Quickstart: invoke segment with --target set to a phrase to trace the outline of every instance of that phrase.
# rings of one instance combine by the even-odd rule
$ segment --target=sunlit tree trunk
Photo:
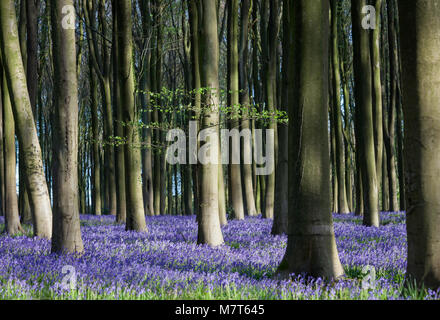
[[[20,48],[14,1],[10,0],[0,2],[0,13],[1,39],[3,62],[9,89],[19,143],[23,154],[23,161],[25,168],[26,179],[24,179],[28,189],[31,208],[34,215],[34,233],[36,236],[50,239],[52,235],[52,210],[43,167],[41,151],[33,116],[32,109],[27,88],[26,79]]]
[[[217,16],[215,3],[211,0],[202,0],[198,2],[197,13],[199,20],[199,48],[200,70],[201,87],[206,89],[203,95],[201,128],[210,130],[210,135],[205,143],[201,143],[201,148],[205,147],[209,149],[208,153],[209,162],[200,166],[200,191],[198,241],[199,244],[207,244],[211,246],[217,246],[223,244],[223,237],[220,226],[219,212],[218,185],[219,169],[217,164],[219,155],[219,82],[218,77],[219,47],[217,29]]]
[[[73,0],[61,0],[51,3],[51,18],[54,59],[54,96],[55,109],[53,142],[54,148],[53,181],[53,225],[52,252],[62,253],[63,252],[80,253],[84,250],[81,235],[78,202],[78,96],[78,87],[76,69],[76,53],[75,30],[62,27],[63,7],[68,6],[73,6]]]
[[[2,130],[4,134],[3,138],[4,148],[4,153],[1,154],[4,160],[4,184],[5,196],[4,200],[5,212],[5,230],[8,235],[15,235],[22,231],[23,231],[20,221],[16,186],[16,157],[15,134],[15,127],[8,87],[5,74],[1,64],[1,60],[0,58],[1,90],[2,110],[3,126]]]

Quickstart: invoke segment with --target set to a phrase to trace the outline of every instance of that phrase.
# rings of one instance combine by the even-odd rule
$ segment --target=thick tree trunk
[[[338,256],[333,226],[330,201],[329,160],[328,101],[328,42],[329,10],[328,1],[293,0],[291,4],[291,31],[294,35],[294,49],[290,74],[294,77],[292,89],[289,96],[289,221],[288,243],[285,256],[279,268],[279,272],[285,276],[292,273],[298,274],[305,273],[312,276],[330,279],[340,277],[344,272]]]
[[[409,1],[399,0],[401,40],[402,65],[403,71],[402,78],[404,97],[403,101],[405,122],[405,133],[404,142],[407,206],[408,261],[407,272],[409,282],[415,280],[426,288],[437,289],[440,285],[440,234],[438,228],[440,224],[440,200],[438,194],[440,187],[439,175],[440,171],[440,91],[438,87],[440,80],[440,0],[427,0]]]
[[[9,89],[10,89],[12,105],[19,143],[22,147],[26,178],[24,180],[27,185],[32,212],[34,212],[34,235],[50,239],[52,235],[52,210],[42,162],[41,151],[33,116],[32,109],[27,88],[25,73],[19,45],[18,32],[14,2],[11,0],[6,1],[1,1],[0,8],[0,16],[2,53],[4,66]]]
[[[53,184],[53,225],[52,252],[63,253],[63,252],[80,253],[84,250],[81,236],[78,203],[78,91],[76,68],[76,53],[75,30],[62,27],[63,7],[68,6],[73,6],[73,0],[61,0],[51,3],[51,17],[54,59],[54,64],[55,102],[54,128],[53,143],[54,147]]]

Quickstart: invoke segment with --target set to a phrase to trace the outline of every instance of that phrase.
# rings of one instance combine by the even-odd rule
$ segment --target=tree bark
[[[275,192],[274,219],[271,232],[274,235],[287,234],[288,221],[288,177],[287,173],[289,168],[288,161],[288,125],[284,123],[278,123],[278,146],[279,150],[278,159],[278,164],[276,173]],[[282,53],[283,57],[282,70],[282,90],[280,110],[287,112],[288,110],[288,99],[289,91],[292,85],[291,81],[293,77],[289,76],[290,51],[294,49],[290,45],[293,41],[293,34],[290,33],[289,26],[291,17],[290,14],[290,0],[283,0],[283,15],[282,19],[283,25]]]
[[[3,139],[4,147],[4,153],[1,154],[4,160],[4,184],[5,196],[4,200],[5,210],[5,230],[7,234],[13,236],[23,231],[20,222],[16,185],[16,157],[15,134],[15,126],[10,97],[5,75],[0,61],[2,104],[3,130],[4,135]]]
[[[73,0],[60,0],[51,2],[51,16],[54,59],[54,98],[55,108],[53,141],[54,149],[53,180],[53,225],[52,252],[61,253],[67,252],[72,253],[81,253],[84,249],[81,235],[78,202],[78,96],[78,87],[76,69],[76,53],[75,30],[62,27],[63,7],[74,4]]]
[[[356,111],[356,124],[359,128],[357,141],[360,154],[360,158],[362,175],[362,181],[364,200],[364,216],[363,223],[367,226],[379,227],[378,196],[376,162],[374,147],[373,116],[372,85],[372,79],[369,36],[368,30],[362,28],[362,22],[363,16],[362,11],[363,7],[367,4],[366,0],[352,0],[353,37],[354,67]]]
[[[228,59],[228,106],[231,110],[228,121],[230,130],[239,129],[240,124],[239,85],[239,53],[238,49],[239,29],[239,21],[238,17],[239,9],[239,5],[238,0],[231,0],[227,2],[228,14],[228,46],[227,51]],[[244,207],[242,189],[241,169],[240,164],[234,164],[233,162],[234,154],[233,156],[232,144],[230,144],[229,151],[229,180],[228,178],[229,186],[229,201],[235,219],[240,220],[244,220]]]
[[[407,204],[407,219],[408,251],[407,278],[411,282],[415,279],[420,287],[423,283],[426,288],[437,289],[440,285],[440,234],[438,230],[440,223],[440,202],[438,198],[440,165],[440,96],[438,85],[440,81],[440,8],[440,0],[427,0],[409,1],[399,0],[400,28],[401,32],[402,78],[404,97],[403,101],[405,125],[404,147],[405,161],[405,173]]]
[[[211,0],[202,0],[198,2],[197,13],[199,20],[199,50],[201,87],[207,89],[203,94],[203,109],[201,121],[201,128],[210,130],[209,142],[201,143],[201,147],[209,148],[207,163],[201,165],[200,175],[200,194],[198,230],[198,243],[213,246],[221,245],[224,241],[220,226],[219,211],[219,196],[218,192],[219,164],[217,164],[219,157],[219,84],[218,76],[219,48],[217,29],[217,16],[215,3]]]
[[[331,0],[331,10],[332,14],[331,23],[332,55],[331,55],[333,67],[333,101],[334,112],[333,113],[335,129],[336,155],[335,154],[336,162],[336,173],[338,177],[338,212],[342,214],[349,213],[346,194],[345,159],[343,135],[341,104],[341,79],[339,59],[338,15],[338,2],[335,0]]]
[[[329,156],[328,105],[328,64],[329,10],[328,1],[293,0],[291,4],[293,18],[290,23],[291,31],[294,35],[294,50],[290,59],[292,66],[293,85],[289,97],[289,223],[288,241],[286,253],[282,262],[278,269],[282,276],[286,276],[292,273],[299,274],[305,273],[315,277],[330,279],[340,277],[344,272],[338,256],[334,234],[330,203]]]
[[[116,12],[117,16],[118,66],[118,76],[121,98],[121,103],[123,103],[124,134],[127,142],[124,152],[126,188],[126,197],[127,215],[126,230],[145,232],[147,231],[142,194],[141,158],[140,141],[138,125],[138,113],[136,109],[136,104],[134,100],[135,90],[134,80],[133,53],[132,24],[132,6],[130,0],[118,1]]]
[[[20,48],[14,1],[9,0],[5,1],[1,1],[0,7],[1,43],[3,48],[2,53],[4,66],[9,89],[11,96],[11,100],[19,143],[22,146],[23,158],[26,176],[25,182],[29,193],[30,204],[34,215],[34,233],[36,236],[50,239],[52,235],[52,210],[44,172],[41,154],[41,150],[34,121],[30,100],[27,88],[26,79]]]

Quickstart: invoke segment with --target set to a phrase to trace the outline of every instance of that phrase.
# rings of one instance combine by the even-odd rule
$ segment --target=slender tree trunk
[[[268,59],[266,65],[266,73],[265,71],[266,78],[264,79],[266,91],[266,107],[269,112],[275,113],[277,108],[276,89],[276,79],[278,70],[277,65],[277,54],[279,25],[279,0],[270,0],[270,10],[268,26]],[[274,158],[275,167],[272,173],[267,176],[267,180],[265,198],[265,210],[263,214],[265,218],[273,219],[274,215],[275,187],[275,181],[277,166],[278,141],[277,124],[275,117],[273,117],[269,124],[269,130],[273,130],[274,134],[274,154],[272,155]]]
[[[199,20],[196,1],[188,1],[188,6],[190,30],[192,72],[193,105],[194,110],[190,115],[197,120],[196,123],[197,126],[196,131],[198,136],[199,130],[199,122],[201,106],[201,94],[200,90],[201,86],[200,70],[199,47],[199,28],[198,30]],[[194,197],[194,212],[198,218],[199,217],[200,187],[199,183],[200,181],[200,166],[197,162],[192,168],[193,191]],[[199,149],[199,143],[197,142],[196,153]]]
[[[93,214],[98,216],[102,214],[101,186],[100,171],[101,171],[99,139],[99,125],[98,112],[97,81],[96,76],[92,67],[91,63],[89,63],[90,81],[90,103],[91,107],[92,143],[92,194]]]
[[[147,231],[146,223],[145,219],[142,193],[141,158],[141,151],[139,145],[138,113],[136,109],[135,96],[133,57],[132,20],[131,14],[132,10],[131,1],[118,1],[116,9],[117,20],[118,64],[118,76],[121,98],[121,102],[123,102],[124,135],[127,141],[124,152],[126,188],[126,196],[127,216],[126,229],[141,232]]]
[[[19,44],[17,23],[16,19],[14,1],[11,0],[1,1],[0,8],[1,39],[3,62],[6,74],[9,90],[11,94],[11,100],[18,137],[19,143],[22,147],[26,178],[24,179],[28,189],[31,207],[34,214],[34,233],[36,236],[50,239],[52,235],[52,212],[49,195],[45,178],[41,154],[41,150],[34,121],[31,105],[27,88],[25,72]]]
[[[228,12],[228,86],[228,105],[231,109],[229,125],[230,130],[236,129],[238,130],[240,125],[239,86],[239,49],[238,45],[239,33],[239,21],[238,17],[239,9],[239,0],[231,0],[227,2]],[[229,202],[232,208],[235,219],[240,220],[244,219],[244,206],[242,192],[242,185],[240,164],[233,163],[234,153],[238,151],[232,151],[232,145],[230,145],[229,152],[229,193]]]
[[[16,157],[15,134],[15,127],[8,87],[5,74],[1,65],[1,58],[0,60],[0,69],[2,81],[1,86],[1,91],[3,126],[3,131],[4,135],[3,139],[4,145],[4,154],[0,155],[4,158],[4,180],[5,196],[4,200],[5,210],[5,230],[8,235],[15,235],[23,231],[20,222],[18,207],[18,203],[16,187]]]
[[[333,113],[335,129],[335,143],[336,153],[335,158],[336,172],[338,179],[338,212],[342,214],[349,213],[346,194],[345,159],[343,135],[341,104],[341,80],[339,59],[338,24],[338,2],[335,0],[331,0],[332,17],[331,26],[332,52],[331,56],[333,67],[333,105],[334,111]]]
[[[221,245],[224,241],[220,226],[219,211],[218,179],[219,173],[218,163],[219,155],[219,82],[218,77],[219,47],[217,29],[217,17],[215,3],[211,0],[201,0],[198,4],[197,13],[199,20],[199,50],[201,85],[202,88],[209,88],[203,95],[203,112],[201,122],[202,129],[208,130],[209,136],[205,142],[201,144],[201,148],[207,148],[207,163],[201,165],[199,214],[198,243],[213,246]]]
[[[271,232],[274,235],[287,234],[288,206],[288,177],[287,173],[289,168],[288,161],[288,126],[284,123],[280,123],[278,126],[278,146],[279,150],[278,159],[278,164],[276,173],[275,194],[274,219]],[[291,80],[293,79],[289,75],[290,52],[293,48],[289,47],[293,40],[293,33],[290,33],[289,25],[290,21],[290,0],[283,0],[283,28],[282,51],[283,56],[282,73],[282,92],[280,110],[287,112],[288,110],[288,99],[289,91],[292,85]]]
[[[117,222],[122,224],[126,223],[127,215],[126,181],[124,151],[124,144],[117,144],[114,149],[115,153],[115,174],[117,198],[117,211],[116,218]],[[113,95],[115,111],[115,116],[116,120],[114,128],[115,128],[115,133],[117,137],[124,138],[123,111],[123,106],[124,102],[121,98],[118,63],[119,59],[118,46],[119,45],[116,32],[113,32],[113,43],[112,47],[113,59],[113,89],[114,95]],[[112,4],[113,26],[114,30],[118,30],[116,8],[117,4],[114,0]]]
[[[241,30],[240,34],[239,65],[240,98],[240,102],[243,111],[241,125],[242,131],[251,130],[251,122],[249,118],[250,114],[249,112],[251,107],[249,93],[249,83],[248,78],[249,74],[248,69],[249,47],[249,28],[250,14],[252,10],[257,10],[253,6],[251,0],[243,0],[241,6]],[[254,187],[252,172],[252,164],[244,163],[242,167],[245,199],[246,203],[246,212],[248,216],[257,216],[257,211],[255,206]],[[251,160],[252,158],[252,143],[245,143],[242,144],[242,158],[245,159],[245,155],[248,155]]]
[[[376,163],[376,173],[378,185],[378,189],[379,191],[382,177],[383,153],[384,148],[383,147],[383,123],[382,100],[381,66],[380,47],[381,19],[382,0],[375,0],[375,9],[377,13],[376,18],[376,25],[371,34],[371,47],[373,86],[373,114],[374,116],[373,121]]]
[[[373,105],[372,96],[372,78],[369,39],[368,30],[362,28],[362,22],[363,16],[362,12],[363,8],[366,4],[366,0],[352,0],[353,37],[355,89],[356,111],[356,124],[359,128],[358,132],[359,136],[357,140],[359,148],[362,174],[362,181],[364,197],[364,217],[363,221],[364,225],[379,227],[377,175],[375,161],[373,122],[373,114],[372,109]]]
[[[152,39],[151,37],[147,37],[150,27],[151,29],[150,9],[147,1],[140,0],[139,5],[141,9],[143,38],[145,37],[143,44],[143,50],[147,50],[143,64],[143,73],[140,84],[140,88],[141,104],[143,109],[142,118],[144,125],[148,125],[150,122],[150,87],[150,78],[151,50],[148,50],[147,47]],[[150,216],[154,214],[153,180],[152,164],[151,133],[151,129],[144,128],[142,131],[143,146],[142,151],[142,169],[143,193],[145,214]]]
[[[1,74],[0,87],[0,216],[4,216],[5,212],[4,210],[5,208],[5,167],[4,136],[3,125],[4,127],[3,114],[3,108],[2,97],[3,93],[2,88],[3,74],[3,68],[1,65],[0,76]],[[0,54],[0,62],[1,60],[1,52]]]
[[[81,236],[78,203],[78,91],[76,68],[76,52],[75,29],[62,28],[63,8],[68,5],[73,6],[73,0],[61,0],[51,3],[51,16],[54,59],[54,72],[55,96],[54,100],[55,116],[53,141],[54,145],[53,188],[53,223],[52,252],[63,253],[61,252],[80,253],[84,250]]]
[[[396,151],[395,145],[396,137],[396,124],[398,92],[398,73],[399,65],[398,60],[396,26],[394,2],[393,0],[388,0],[388,24],[390,69],[391,85],[391,102],[388,111],[388,135],[386,141],[388,160],[389,187],[390,205],[390,211],[399,211],[399,207],[397,195],[397,184]]]

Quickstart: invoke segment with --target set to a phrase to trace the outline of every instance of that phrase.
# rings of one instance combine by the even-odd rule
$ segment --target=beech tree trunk
[[[142,192],[141,158],[140,141],[138,124],[138,114],[134,98],[135,94],[133,58],[132,15],[132,9],[131,0],[125,0],[123,1],[118,1],[116,11],[117,16],[118,66],[118,76],[121,98],[121,103],[123,103],[124,135],[127,141],[124,152],[126,188],[126,197],[127,215],[126,230],[131,230],[141,232],[146,232],[147,230],[144,212],[144,208]]]
[[[372,73],[370,53],[369,31],[362,27],[362,20],[364,16],[362,12],[363,7],[367,4],[366,0],[352,0],[353,38],[354,64],[356,114],[356,124],[358,127],[358,132],[357,143],[362,174],[362,182],[364,201],[364,217],[363,221],[364,225],[379,227],[378,195],[376,161],[374,146],[372,84]]]
[[[26,177],[24,180],[28,189],[31,208],[34,215],[34,233],[36,236],[50,239],[52,235],[52,210],[43,167],[40,144],[38,138],[27,87],[24,67],[20,49],[14,0],[6,0],[0,2],[0,13],[1,39],[3,63],[10,93],[18,140],[22,151]]]
[[[200,195],[198,227],[198,243],[213,246],[221,245],[224,241],[220,226],[219,211],[219,198],[218,187],[219,169],[217,164],[219,157],[219,85],[218,75],[219,49],[217,27],[217,15],[215,2],[211,0],[200,0],[197,9],[197,15],[199,19],[199,48],[200,70],[201,87],[207,89],[203,94],[201,129],[209,129],[209,134],[208,141],[202,142],[200,147],[208,148],[207,155],[207,164],[200,164]]]
[[[407,205],[408,260],[407,269],[407,276],[409,281],[416,280],[418,285],[424,284],[425,288],[437,289],[440,285],[440,235],[438,227],[440,223],[440,200],[438,193],[440,186],[440,108],[440,91],[438,87],[440,80],[440,0],[425,0],[409,1],[399,0],[399,7],[401,38],[402,67],[403,71],[402,78],[404,96],[403,101],[405,124],[404,146]]]
[[[73,253],[81,253],[84,249],[81,236],[80,225],[78,194],[78,90],[76,67],[76,53],[75,30],[62,27],[63,7],[74,4],[74,0],[59,0],[51,3],[51,14],[54,67],[55,99],[54,131],[53,140],[54,151],[53,176],[53,225],[52,252],[62,253],[66,252]]]
[[[279,268],[279,273],[284,276],[294,273],[298,274],[305,273],[315,277],[322,277],[328,279],[340,277],[344,272],[338,256],[334,234],[330,200],[329,160],[328,101],[328,66],[329,6],[328,1],[291,0],[290,32],[294,34],[293,38],[295,50],[290,58],[293,81],[292,89],[289,95],[289,207],[288,243],[285,256]]]
[[[3,131],[4,135],[3,139],[4,147],[4,153],[1,154],[4,160],[4,184],[5,196],[4,200],[5,210],[5,230],[7,234],[12,236],[18,234],[22,229],[20,222],[16,185],[16,157],[15,134],[15,127],[8,87],[0,58],[1,86],[1,91],[3,127]]]

